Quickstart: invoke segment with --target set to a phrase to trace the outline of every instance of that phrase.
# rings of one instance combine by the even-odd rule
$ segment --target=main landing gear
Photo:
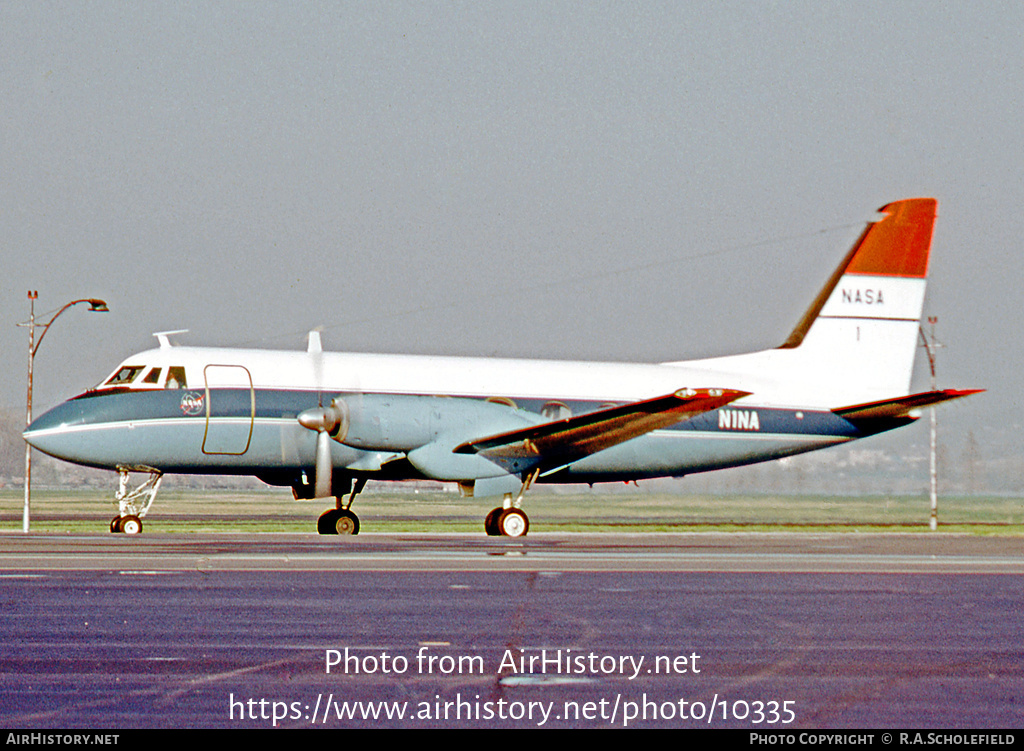
[[[484,527],[488,536],[496,536],[521,537],[526,535],[529,529],[529,520],[527,515],[521,508],[523,496],[535,480],[539,474],[539,469],[533,471],[526,477],[520,490],[514,500],[510,492],[504,496],[503,507],[497,507],[487,514],[484,523]]]
[[[154,500],[162,479],[162,473],[158,470],[148,467],[119,467],[119,488],[115,498],[119,507],[119,514],[110,521],[110,533],[122,533],[133,535],[141,533],[143,529],[142,519],[147,513]],[[132,470],[147,472],[149,476],[143,483],[133,490],[129,490],[130,474]]]
[[[358,478],[353,489],[346,502],[340,496],[336,498],[337,505],[336,509],[330,509],[322,514],[317,521],[317,532],[322,535],[338,534],[343,535],[356,535],[359,531],[359,518],[349,509],[355,497],[364,487],[366,483],[366,478]]]
[[[516,537],[525,536],[529,528],[529,519],[525,512],[518,508],[497,507],[487,514],[484,523],[485,532],[490,536],[503,536]]]

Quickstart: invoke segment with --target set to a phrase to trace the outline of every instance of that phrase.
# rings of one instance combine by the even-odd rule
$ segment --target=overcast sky
[[[885,202],[934,195],[940,202],[926,312],[939,317],[940,385],[991,389],[945,412],[954,424],[1018,431],[1022,422],[1021,241],[1024,232],[1024,4],[1017,2],[391,3],[1,2],[0,7],[0,251],[3,255],[0,406],[23,410],[25,394],[27,289],[38,289],[37,314],[79,297],[102,297],[112,313],[66,312],[49,333],[37,357],[36,412],[97,383],[130,353],[156,345],[151,332],[187,328],[186,343],[304,348],[306,330],[323,325],[325,348],[343,350],[654,361],[746,351],[780,344],[869,217]]]

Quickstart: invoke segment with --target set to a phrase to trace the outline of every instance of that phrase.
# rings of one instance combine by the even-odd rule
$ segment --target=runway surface
[[[345,539],[300,535],[1,535],[0,546],[0,719],[8,728],[261,727],[724,727],[777,730],[832,728],[1020,728],[1024,719],[1018,698],[1024,694],[1023,542],[1017,539],[937,535],[773,534],[536,535],[519,541],[470,535],[368,535]]]
[[[131,536],[104,534],[27,535],[0,533],[0,570],[100,570],[115,569],[169,571],[373,571],[377,570],[446,571],[519,571],[541,569],[557,571],[723,571],[933,573],[1024,573],[1024,539],[960,535],[898,534],[719,533],[671,534],[537,534],[518,539],[489,538],[481,534],[368,534],[346,537],[305,534],[173,534]]]

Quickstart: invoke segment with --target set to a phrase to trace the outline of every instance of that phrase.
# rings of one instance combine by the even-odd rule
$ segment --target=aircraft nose
[[[88,420],[88,415],[82,404],[71,399],[46,412],[31,423],[22,434],[25,440],[33,447],[45,453],[58,458],[74,461],[76,457],[81,455],[81,449],[87,446],[87,438],[75,429],[84,425]]]

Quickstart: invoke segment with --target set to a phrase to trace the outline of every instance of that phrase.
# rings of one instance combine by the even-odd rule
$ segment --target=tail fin
[[[934,198],[915,198],[894,202],[882,207],[880,218],[870,224],[837,268],[784,344],[774,349],[689,362],[671,362],[666,365],[697,367],[715,372],[731,387],[753,392],[751,399],[765,399],[774,403],[834,408],[838,405],[865,404],[908,394],[918,340],[937,202]]]
[[[931,198],[917,198],[890,203],[878,211],[885,216],[869,225],[809,308],[781,348],[799,347],[820,315],[826,318],[919,320],[923,303],[924,281],[927,275],[933,226],[936,215],[937,201]],[[883,284],[895,279],[912,281]],[[890,291],[889,300],[885,299],[885,291]]]
[[[819,368],[851,386],[868,387],[881,393],[895,394],[906,393],[909,389],[924,298],[933,228],[938,202],[933,198],[914,198],[891,203],[879,209],[883,217],[868,226],[780,349],[797,349],[802,362],[815,362]]]

